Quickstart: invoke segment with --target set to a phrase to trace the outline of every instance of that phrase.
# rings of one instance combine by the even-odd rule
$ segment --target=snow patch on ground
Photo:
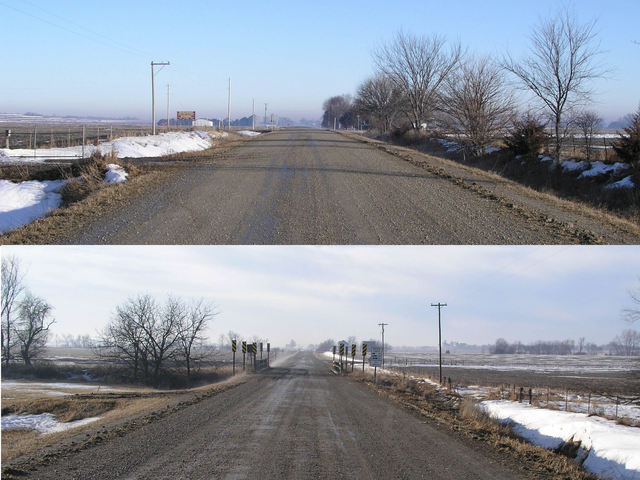
[[[503,400],[482,401],[478,406],[492,417],[504,423],[511,422],[514,432],[531,442],[544,448],[553,449],[558,448],[562,443],[572,440],[581,442],[582,455],[586,456],[583,465],[588,471],[604,477],[616,479],[640,479],[640,429],[619,425],[612,421],[580,413],[562,412],[543,409],[520,403]]]
[[[225,137],[226,133],[210,133],[199,131],[190,132],[169,132],[156,135],[136,137],[124,137],[111,141],[102,143],[98,146],[88,145],[84,147],[84,157],[88,159],[96,150],[104,155],[114,153],[120,158],[138,158],[163,156],[177,153],[204,150],[211,147],[213,138]],[[58,158],[83,158],[82,146],[60,148],[40,149],[0,149],[0,162],[41,162]]]
[[[585,170],[589,168],[589,163],[585,161],[578,161],[571,159],[566,159],[561,162],[561,166],[563,170],[568,171],[581,171]]]
[[[26,414],[2,416],[1,423],[2,430],[21,429],[31,429],[43,434],[47,434],[59,432],[74,428],[91,423],[100,419],[100,417],[92,417],[70,422],[58,422],[53,414],[47,413],[35,415]]]
[[[444,139],[439,138],[437,139],[436,139],[441,145],[447,149],[446,151],[449,152],[454,152],[460,149],[462,147],[456,142]]]
[[[632,180],[632,175],[630,175],[618,181],[611,184],[605,186],[604,188],[607,189],[630,188],[634,188],[635,186],[634,182]]]
[[[105,176],[104,183],[123,183],[127,181],[127,174],[123,167],[119,165],[115,164],[108,164],[107,167],[108,170]]]
[[[260,135],[262,133],[258,132],[245,130],[241,131],[238,131],[237,134],[240,135],[245,136],[249,136],[251,137]]]
[[[611,164],[606,164],[600,161],[592,162],[591,169],[585,171],[580,174],[579,178],[592,177],[603,175],[611,174],[617,174],[621,171],[626,169],[630,167],[626,163],[618,162]]]
[[[64,180],[44,181],[29,181],[16,183],[5,180],[0,180],[0,233],[4,233],[46,215],[52,210],[58,208],[61,202],[61,196],[60,191],[68,181]]]
[[[486,154],[490,154],[501,150],[501,147],[490,145],[491,146],[486,147],[485,152]]]

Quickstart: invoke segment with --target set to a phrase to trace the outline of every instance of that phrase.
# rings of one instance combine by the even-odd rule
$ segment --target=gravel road
[[[523,478],[486,452],[462,443],[376,395],[364,386],[329,373],[328,365],[308,353],[298,353],[279,366],[252,377],[247,382],[110,441],[97,445],[38,469],[26,478],[53,479],[212,479],[292,478],[467,479],[496,479]]]
[[[640,241],[640,235],[624,233],[608,227],[591,237],[583,232],[591,232],[595,220],[570,213],[571,224],[569,230],[563,227],[565,220],[555,222],[547,215],[525,214],[510,203],[474,189],[487,184],[496,184],[495,180],[478,173],[480,179],[464,178],[464,185],[449,176],[422,168],[369,144],[328,131],[292,129],[274,132],[258,137],[231,150],[220,158],[207,157],[208,153],[194,154],[191,162],[181,163],[168,184],[95,221],[67,240],[68,243],[106,244],[533,244],[578,243],[587,238],[604,238],[605,243],[631,243]],[[519,194],[517,201],[528,212],[526,195]],[[560,214],[563,207],[554,205],[548,207]]]

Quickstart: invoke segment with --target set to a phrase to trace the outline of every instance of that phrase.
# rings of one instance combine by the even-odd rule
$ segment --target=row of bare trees
[[[204,354],[205,329],[216,314],[214,307],[202,299],[189,304],[182,299],[170,296],[162,303],[147,295],[138,295],[117,306],[115,315],[102,332],[97,349],[101,357],[125,366],[134,381],[140,381],[157,385],[161,382],[162,376],[169,368],[183,367],[186,371],[187,381],[190,382],[192,373]]]
[[[2,363],[6,369],[10,368],[11,362],[19,358],[28,366],[32,365],[32,361],[41,354],[47,342],[50,327],[56,321],[51,318],[53,307],[44,299],[34,295],[27,290],[24,281],[24,277],[19,260],[12,256],[2,256],[0,280],[1,284],[1,317]]]
[[[591,98],[590,82],[606,73],[597,62],[600,51],[594,30],[595,22],[580,24],[570,14],[566,9],[555,17],[543,21],[533,30],[529,55],[517,61],[508,54],[499,60],[469,54],[457,43],[448,43],[441,35],[419,36],[399,31],[392,41],[378,49],[373,56],[377,72],[359,86],[355,100],[346,95],[333,97],[325,102],[323,125],[331,128],[336,122],[346,129],[354,125],[354,119],[360,116],[366,125],[387,133],[395,126],[407,124],[415,131],[443,128],[463,138],[473,154],[482,155],[491,142],[502,136],[517,117],[516,102],[507,74],[511,74],[519,81],[518,88],[527,91],[552,123],[555,134],[554,157],[559,162],[564,128],[568,125],[566,114],[570,110],[580,129],[590,138],[601,121],[596,113],[581,109]]]

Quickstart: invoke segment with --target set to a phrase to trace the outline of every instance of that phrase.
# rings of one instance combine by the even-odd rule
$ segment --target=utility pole
[[[230,121],[231,123],[230,114],[230,98],[231,84],[231,80],[229,77],[228,88],[228,129],[230,132],[231,128]]]
[[[171,85],[167,84],[167,132],[169,131],[170,123],[170,119],[169,115],[170,109],[170,86]]]
[[[255,99],[252,99],[252,130],[255,130]]]
[[[151,69],[152,91],[152,134],[155,135],[156,133],[155,110],[155,99],[154,78],[154,66],[166,66],[171,64],[168,62],[157,62],[151,61]]]
[[[441,307],[447,307],[447,303],[443,304],[439,302],[436,304],[431,304],[432,307],[438,307],[438,316],[439,338],[439,379],[441,385],[442,383],[442,360],[441,337]]]
[[[382,368],[384,368],[384,348],[385,350],[384,343],[384,327],[388,325],[390,325],[386,323],[380,323],[377,325],[381,326],[382,338]]]
[[[267,125],[267,105],[269,104],[265,103],[264,102],[265,107],[264,120],[265,129]]]

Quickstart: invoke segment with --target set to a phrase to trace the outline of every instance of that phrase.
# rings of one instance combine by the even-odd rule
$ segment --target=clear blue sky
[[[621,310],[632,306],[628,292],[640,288],[640,250],[636,247],[600,247],[540,246],[522,247],[442,246],[400,247],[322,247],[66,246],[2,246],[2,254],[18,256],[26,273],[25,282],[34,294],[43,297],[54,306],[55,333],[95,335],[111,317],[117,306],[133,295],[147,293],[161,299],[170,293],[187,299],[205,297],[217,305],[220,312],[207,334],[214,341],[231,329],[247,337],[257,335],[283,347],[291,339],[304,346],[331,338],[338,340],[353,335],[360,339],[378,338],[380,322],[388,323],[386,340],[393,345],[437,345],[437,310],[427,305],[436,301],[449,304],[443,311],[443,339],[476,344],[492,343],[499,337],[521,342],[586,338],[589,343],[606,344],[630,325],[621,317]]]
[[[0,112],[62,114],[150,117],[150,61],[169,60],[172,64],[157,76],[159,112],[166,110],[166,83],[172,84],[172,109],[196,110],[200,116],[226,116],[226,79],[232,76],[232,118],[251,114],[251,98],[256,98],[256,112],[262,112],[267,101],[271,113],[294,118],[320,116],[322,100],[334,94],[354,93],[359,83],[374,71],[370,53],[400,29],[417,34],[443,34],[452,41],[458,39],[474,53],[500,55],[509,49],[517,58],[526,48],[530,31],[540,18],[553,14],[561,3],[556,0],[518,1],[459,1],[452,3],[428,0],[396,2],[374,0],[334,1],[253,1],[235,2],[157,1],[0,0],[0,65]],[[597,20],[605,60],[613,70],[611,78],[597,83],[597,109],[608,121],[635,110],[640,102],[640,44],[639,20],[640,4],[637,0],[582,0],[572,3],[580,21]]]

